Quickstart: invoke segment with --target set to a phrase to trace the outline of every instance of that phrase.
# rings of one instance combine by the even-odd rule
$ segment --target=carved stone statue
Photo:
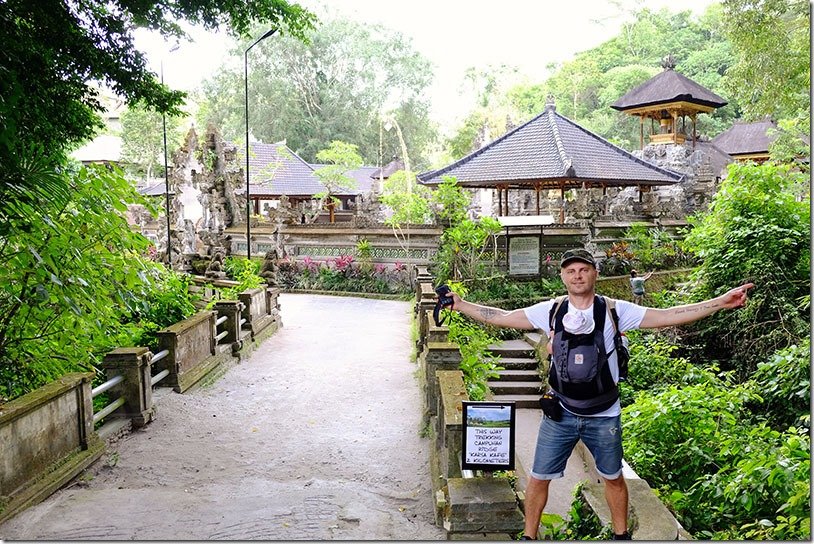
[[[264,257],[264,262],[258,275],[266,279],[266,283],[271,286],[275,286],[278,284],[277,275],[278,266],[277,264],[279,256],[277,249],[267,251]]]
[[[222,248],[216,248],[213,253],[212,258],[205,272],[206,278],[221,279],[226,278],[226,274],[224,270],[224,262],[225,250]]]

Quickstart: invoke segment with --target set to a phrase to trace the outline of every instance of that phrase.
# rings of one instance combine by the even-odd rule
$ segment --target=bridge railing
[[[251,348],[282,325],[278,301],[279,289],[262,288],[240,293],[244,301],[217,301],[214,311],[202,311],[159,332],[159,349],[154,355],[147,347],[119,347],[106,354],[99,366],[108,379],[92,389],[93,373],[69,374],[0,407],[0,523],[24,508],[42,500],[65,484],[102,455],[105,445],[101,437],[112,438],[148,424],[155,417],[154,388],[159,385],[166,385],[182,392],[246,357]],[[110,400],[94,414],[93,399],[104,394]]]

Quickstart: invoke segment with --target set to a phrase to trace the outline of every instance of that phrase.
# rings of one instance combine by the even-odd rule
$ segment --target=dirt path
[[[283,328],[256,350],[249,361],[234,367],[213,385],[189,394],[161,393],[155,422],[121,441],[116,454],[106,456],[92,468],[92,479],[80,480],[0,527],[0,539],[31,540],[225,540],[367,539],[384,540],[445,539],[444,531],[435,526],[428,462],[430,441],[420,438],[420,395],[411,360],[409,303],[307,295],[281,295]]]

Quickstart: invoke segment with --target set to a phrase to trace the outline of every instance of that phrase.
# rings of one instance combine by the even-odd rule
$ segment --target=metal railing
[[[93,415],[93,421],[94,425],[101,421],[126,403],[125,398],[121,396],[108,404]],[[116,375],[91,390],[91,397],[94,398],[118,385],[124,381],[123,375]],[[166,369],[151,378],[151,386],[154,386],[168,375],[170,371]],[[161,360],[169,355],[169,350],[165,349],[154,355],[151,360],[151,365]]]
[[[169,369],[166,369],[151,377],[151,386],[154,386],[168,375],[169,375],[170,371]],[[168,356],[169,350],[166,349],[159,352],[152,357],[150,365],[152,365]]]
[[[228,330],[225,330],[219,333],[218,332],[218,327],[222,324],[228,320],[228,316],[224,315],[216,319],[214,328],[215,342],[217,344],[224,338],[228,335]]]
[[[111,413],[123,405],[124,405],[125,401],[124,397],[120,397],[109,404],[93,415],[93,421],[94,425],[103,419]],[[121,375],[116,375],[98,386],[92,389],[91,393],[91,397],[94,398],[121,383],[125,378]]]

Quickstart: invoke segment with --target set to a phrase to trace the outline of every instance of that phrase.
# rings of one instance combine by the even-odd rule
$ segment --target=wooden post
[[[673,143],[677,145],[677,121],[678,113],[675,109],[671,111],[672,123]]]
[[[560,220],[560,224],[564,224],[565,215],[564,210],[565,205],[564,190],[564,182],[560,182],[561,196],[561,201]]]
[[[534,185],[536,196],[536,214],[540,216],[540,195],[541,185],[539,182]]]
[[[692,123],[692,127],[693,145],[693,149],[695,149],[696,143],[696,118],[697,114],[695,112],[691,114]]]
[[[644,127],[643,129],[644,123],[644,116],[640,115],[640,149],[644,150],[643,149],[643,139]]]

